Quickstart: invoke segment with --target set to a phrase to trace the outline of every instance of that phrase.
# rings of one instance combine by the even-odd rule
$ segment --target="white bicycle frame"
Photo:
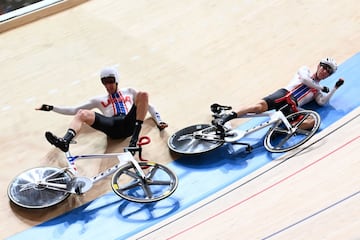
[[[82,193],[87,191],[91,188],[93,184],[103,179],[117,171],[121,167],[129,163],[131,163],[136,169],[137,173],[141,178],[145,179],[146,177],[141,167],[138,162],[130,152],[126,151],[127,152],[120,153],[98,154],[82,155],[72,156],[69,151],[65,153],[67,159],[67,163],[68,167],[61,169],[61,171],[69,171],[73,175],[73,179],[79,178],[83,181],[87,182],[87,187],[82,189]],[[82,176],[79,176],[78,171],[75,165],[75,161],[79,159],[98,159],[100,158],[118,158],[119,163],[109,168],[102,172],[97,175],[90,178]],[[45,186],[51,189],[64,191],[68,192],[75,193],[75,189],[73,187],[71,190],[67,184],[62,184],[50,182],[49,183],[48,179],[52,179],[52,177],[58,173],[56,172],[43,179],[40,179],[37,184]]]
[[[260,130],[267,127],[275,124],[280,121],[284,124],[287,130],[292,133],[295,131],[294,129],[285,116],[282,111],[278,111],[272,110],[273,111],[269,111],[262,113],[246,114],[238,118],[248,118],[263,117],[267,117],[270,119],[266,121],[246,130],[236,129],[230,129],[230,134],[231,132],[235,133],[233,137],[225,137],[225,142],[234,142],[238,141],[245,136]]]
[[[224,142],[231,143],[239,141],[242,138],[250,134],[269,126],[274,124],[280,121],[283,122],[288,131],[292,132],[296,131],[294,129],[288,121],[284,114],[280,111],[271,110],[273,111],[268,111],[263,113],[253,114],[246,114],[238,118],[248,118],[263,117],[267,117],[270,119],[267,121],[259,124],[253,127],[246,130],[228,128],[227,136],[225,137]],[[203,129],[190,134],[197,138],[210,141],[213,140],[221,141],[218,135],[210,134],[206,133],[207,129]],[[214,125],[209,128],[213,129]]]

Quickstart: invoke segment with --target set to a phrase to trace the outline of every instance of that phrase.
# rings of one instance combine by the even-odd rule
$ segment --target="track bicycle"
[[[65,154],[67,161],[67,167],[63,168],[52,167],[48,166],[44,167],[38,167],[27,170],[15,177],[8,186],[8,198],[15,204],[24,208],[37,209],[49,207],[58,204],[66,199],[69,195],[74,194],[80,195],[90,190],[95,183],[104,179],[113,174],[111,181],[111,188],[117,195],[129,201],[140,203],[149,203],[159,201],[168,197],[175,191],[178,185],[178,179],[174,172],[164,165],[157,163],[148,161],[142,158],[142,146],[151,142],[149,138],[145,136],[140,138],[136,147],[130,147],[124,148],[124,152],[120,153],[93,154],[72,156],[69,150]],[[76,167],[75,161],[81,159],[104,159],[117,158],[118,163],[93,177],[80,176]],[[133,155],[137,153],[139,161],[137,161]]]
[[[319,114],[311,110],[298,110],[296,101],[289,94],[276,100],[276,102],[284,102],[284,106],[277,110],[273,110],[257,114],[246,114],[238,118],[248,118],[267,117],[268,120],[246,130],[242,130],[237,128],[233,129],[226,124],[222,125],[218,125],[213,123],[209,124],[198,124],[187,127],[180,130],[171,135],[168,140],[168,146],[171,151],[181,154],[198,154],[207,152],[215,149],[221,146],[225,143],[244,145],[247,152],[251,151],[252,147],[249,143],[241,142],[241,139],[250,134],[265,128],[269,128],[265,135],[263,143],[266,149],[270,152],[279,153],[289,151],[298,147],[310,139],[316,132],[319,129],[321,120]],[[220,118],[225,114],[228,114],[232,108],[229,106],[224,106],[217,104],[212,104],[211,108],[213,120]],[[309,128],[303,129],[304,124],[310,121],[313,125]],[[287,116],[282,112],[285,108],[290,109],[291,113]]]

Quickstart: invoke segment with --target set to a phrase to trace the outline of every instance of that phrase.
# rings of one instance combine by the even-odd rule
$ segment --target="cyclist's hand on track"
[[[34,109],[37,110],[45,111],[49,111],[53,110],[53,106],[52,105],[42,104],[41,107]]]
[[[341,78],[336,82],[335,87],[336,89],[343,85],[344,83],[344,79]]]
[[[160,122],[157,126],[160,131],[168,127],[168,124],[164,122]]]

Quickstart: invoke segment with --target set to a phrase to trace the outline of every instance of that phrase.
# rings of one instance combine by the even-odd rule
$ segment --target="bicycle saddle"
[[[225,110],[230,110],[233,108],[230,106],[226,106],[220,105],[216,103],[215,103],[211,105],[210,108],[213,113],[218,114]]]

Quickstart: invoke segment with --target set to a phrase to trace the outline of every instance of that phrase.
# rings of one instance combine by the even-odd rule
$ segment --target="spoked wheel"
[[[271,152],[284,152],[289,151],[298,147],[303,144],[311,138],[316,132],[320,126],[320,118],[319,114],[313,111],[309,110],[298,111],[287,116],[286,117],[288,121],[292,126],[292,130],[287,130],[284,125],[281,121],[272,128],[268,132],[264,140],[264,145],[267,150]]]
[[[146,203],[155,202],[169,197],[176,189],[178,185],[178,178],[170,169],[163,165],[151,162],[138,162],[146,176],[144,180],[132,163],[127,164],[120,168],[112,177],[112,188],[115,193],[121,197],[129,201],[141,203]]]
[[[57,204],[61,202],[67,198],[71,194],[65,190],[67,189],[60,190],[55,188],[51,189],[44,185],[45,180],[50,183],[59,184],[65,186],[71,181],[71,177],[69,173],[65,172],[61,169],[52,167],[40,167],[27,170],[15,177],[9,185],[8,190],[8,196],[12,202],[19,206],[26,208],[36,209],[49,207]]]
[[[196,125],[190,126],[180,130],[173,134],[168,140],[168,147],[173,151],[177,153],[184,154],[195,154],[204,153],[220,147],[224,142],[223,138],[221,141],[219,134],[216,133],[216,128],[208,124],[198,124]],[[204,130],[206,132],[206,136],[204,135],[195,136],[193,133],[200,130]]]

